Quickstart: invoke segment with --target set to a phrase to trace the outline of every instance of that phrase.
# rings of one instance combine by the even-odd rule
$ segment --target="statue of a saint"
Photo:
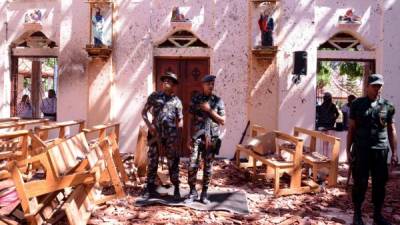
[[[264,46],[273,46],[273,37],[274,21],[272,17],[267,14],[263,13],[262,12],[258,21],[259,27],[261,31],[261,45]]]
[[[183,22],[189,20],[187,19],[186,19],[184,15],[181,12],[180,14],[180,10],[179,7],[174,7],[172,13],[171,21],[174,22]]]
[[[104,23],[105,22],[104,18],[101,14],[100,8],[96,8],[96,13],[92,18],[93,32],[94,42],[94,46],[96,47],[100,47],[104,45],[103,31]]]

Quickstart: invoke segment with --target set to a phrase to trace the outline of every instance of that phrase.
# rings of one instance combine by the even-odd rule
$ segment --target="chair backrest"
[[[13,121],[5,122],[0,124],[0,130],[13,131],[18,130],[22,130],[26,128],[26,127],[30,125],[43,124],[47,124],[49,120],[47,119],[37,119],[33,120],[27,120]]]
[[[54,171],[57,176],[62,176],[66,174],[78,165],[82,160],[86,158],[90,151],[89,146],[83,133],[79,133],[79,134],[72,137],[50,148],[48,151],[49,156],[52,161],[52,164],[54,164],[56,171]]]
[[[280,146],[279,145],[279,140],[282,140],[288,142],[293,145],[295,146],[293,159],[295,167],[296,166],[300,166],[303,154],[303,139],[300,138],[289,134],[278,131],[274,131],[276,135],[276,151],[279,151]]]
[[[29,131],[25,130],[21,130],[17,131],[9,132],[1,134],[0,135],[0,160],[9,159],[23,159],[27,158],[28,154],[28,146],[29,142],[28,141]]]
[[[54,130],[58,130],[58,138],[62,138],[60,139],[66,138],[66,129],[67,127],[71,127],[78,126],[78,133],[83,131],[85,125],[85,121],[83,120],[74,120],[72,121],[68,121],[56,123],[54,124],[37,127],[36,126],[34,130],[37,135],[43,140],[47,140],[49,135],[49,131]]]
[[[21,119],[18,117],[11,117],[9,118],[0,118],[0,123],[9,122],[15,122]]]
[[[263,127],[259,125],[255,124],[254,123],[251,127],[251,137],[254,137],[262,135],[267,133],[267,130]]]
[[[305,129],[306,128],[295,127],[294,130],[294,135],[298,137],[302,134],[306,134],[305,135],[310,137],[310,145],[309,147],[311,152],[317,151],[316,150],[316,146],[317,140],[323,141],[324,142],[328,142],[332,147],[331,152],[332,150],[333,155],[338,154],[339,154],[340,148],[340,138],[333,136],[317,131]]]
[[[88,140],[89,138],[100,141],[104,140],[107,136],[111,136],[112,134],[116,139],[118,143],[119,137],[119,130],[120,124],[118,123],[106,123],[108,124],[103,124],[94,126],[90,128],[87,128],[83,129],[83,133],[84,131]],[[94,137],[95,132],[99,134],[93,138],[90,137]]]

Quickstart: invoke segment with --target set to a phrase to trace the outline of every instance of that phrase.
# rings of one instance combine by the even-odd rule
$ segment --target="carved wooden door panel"
[[[168,71],[176,73],[178,77],[180,83],[177,87],[176,92],[177,96],[181,99],[183,106],[184,122],[182,142],[181,148],[184,156],[189,156],[190,152],[187,146],[190,136],[189,138],[190,133],[188,124],[189,120],[189,106],[192,95],[198,91],[201,91],[201,79],[210,71],[208,58],[194,59],[190,59],[186,58],[182,59],[173,59],[155,58],[156,67],[156,77],[157,81],[156,84],[157,90],[160,90],[160,85],[161,83],[159,79],[162,74]]]

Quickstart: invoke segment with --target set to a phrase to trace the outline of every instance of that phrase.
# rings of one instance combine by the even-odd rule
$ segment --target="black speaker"
[[[306,75],[307,73],[307,52],[305,51],[295,51],[294,54],[294,65],[293,74],[300,75]]]

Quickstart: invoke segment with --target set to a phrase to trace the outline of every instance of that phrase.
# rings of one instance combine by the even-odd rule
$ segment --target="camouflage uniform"
[[[354,120],[356,124],[351,153],[353,159],[352,164],[352,170],[354,183],[352,193],[352,199],[356,210],[360,210],[363,202],[368,185],[369,174],[371,174],[372,180],[372,200],[376,210],[381,211],[385,196],[385,187],[388,177],[387,159],[389,149],[387,129],[387,125],[394,122],[393,118],[395,111],[393,105],[386,100],[382,99],[372,102],[366,96],[355,100],[351,105],[350,118]]]
[[[171,182],[176,186],[179,185],[179,166],[180,156],[178,139],[178,121],[183,118],[182,109],[182,104],[180,100],[177,96],[169,96],[162,92],[154,92],[149,96],[145,107],[151,105],[153,118],[152,123],[155,125],[157,132],[161,139],[161,143],[164,147],[166,156],[168,161],[168,168]],[[159,156],[159,152],[157,148],[157,142],[155,142],[149,147],[148,156],[149,160],[147,174],[147,183],[151,185],[155,183],[157,172]],[[152,135],[149,133],[148,141],[152,140]]]
[[[196,138],[192,134],[193,148],[190,159],[190,164],[188,174],[188,182],[191,187],[195,187],[196,181],[198,168],[201,155],[204,161],[203,184],[203,189],[207,189],[209,184],[212,173],[212,161],[215,154],[215,148],[218,143],[216,142],[220,141],[219,136],[220,135],[219,124],[211,119],[211,127],[209,136],[211,137],[211,144],[210,151],[206,152],[204,148],[205,147],[201,136]],[[194,116],[192,125],[194,134],[202,130],[206,130],[206,122],[209,115],[205,112],[201,110],[200,105],[205,102],[208,102],[212,110],[216,111],[220,116],[224,116],[225,114],[224,104],[221,98],[214,95],[208,96],[202,94],[198,94],[193,96],[191,100],[189,112]]]

